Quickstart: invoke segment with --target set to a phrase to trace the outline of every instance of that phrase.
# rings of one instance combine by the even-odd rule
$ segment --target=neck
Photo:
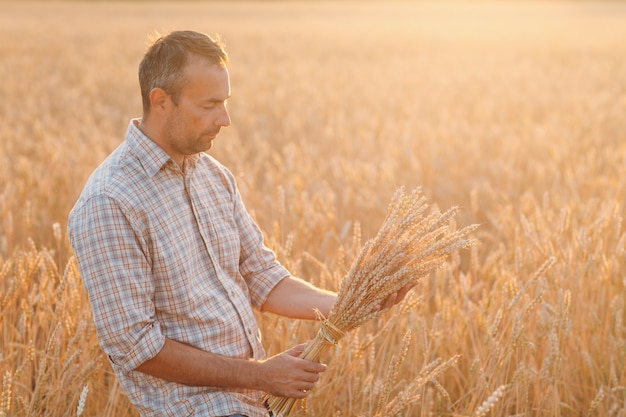
[[[184,155],[180,155],[174,154],[168,146],[162,135],[161,130],[154,126],[154,124],[150,122],[150,119],[144,116],[136,125],[136,126],[145,136],[156,144],[167,153],[174,162],[182,169],[184,164]]]

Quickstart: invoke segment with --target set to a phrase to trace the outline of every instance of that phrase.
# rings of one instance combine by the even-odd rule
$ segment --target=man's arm
[[[337,297],[336,293],[320,289],[296,277],[291,276],[283,279],[272,290],[262,308],[262,310],[291,318],[298,319],[314,320],[318,318],[316,310],[319,310],[323,317],[328,317],[331,309]],[[405,286],[397,292],[390,295],[378,309],[384,309],[389,308],[401,301],[415,284],[412,283]]]
[[[153,376],[187,385],[260,390],[278,396],[294,398],[302,398],[306,397],[319,379],[319,373],[325,371],[326,365],[298,358],[304,349],[304,345],[299,345],[287,351],[262,361],[251,359],[238,359],[226,357],[203,351],[185,344],[167,338],[163,347],[157,355],[135,369]]]
[[[293,276],[289,276],[280,281],[272,290],[269,294],[262,308],[263,312],[268,312],[295,319],[313,320],[318,319],[317,310],[325,317],[327,317],[336,299],[336,293],[329,291],[320,289],[307,282]]]
[[[135,370],[163,379],[194,386],[209,386],[225,388],[243,388],[259,390],[282,397],[305,398],[319,379],[319,373],[325,371],[326,365],[298,358],[304,349],[304,345],[299,345],[273,357],[262,361],[251,359],[236,359],[213,354],[167,338],[163,347],[156,356],[139,366]],[[270,293],[262,310],[292,318],[313,320],[317,319],[316,308],[324,315],[327,315],[336,299],[336,293],[322,290],[298,278],[288,277],[279,282]]]
[[[299,345],[289,350],[265,360],[241,359],[230,358],[203,351],[167,338],[163,347],[156,356],[139,366],[136,370],[164,379],[189,385],[256,389],[278,396],[296,398],[305,398],[319,379],[319,373],[325,371],[326,365],[298,358],[305,346]],[[336,293],[320,289],[296,277],[286,277],[274,287],[263,306],[263,310],[291,318],[313,320],[317,319],[316,308],[324,317],[328,315],[336,299]],[[413,285],[407,285],[396,294],[392,294],[380,308],[388,308],[400,302]]]

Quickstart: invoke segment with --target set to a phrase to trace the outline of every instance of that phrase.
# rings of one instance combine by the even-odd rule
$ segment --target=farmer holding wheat
[[[292,318],[313,320],[330,312],[337,296],[290,275],[263,243],[262,234],[245,209],[232,174],[206,152],[222,128],[231,125],[226,103],[231,94],[226,54],[221,43],[197,32],[181,31],[160,38],[148,49],[138,69],[143,105],[143,118],[130,120],[125,141],[94,171],[69,217],[68,233],[90,301],[100,343],[124,391],[143,416],[268,416],[262,397],[263,392],[281,397],[305,398],[326,366],[300,357],[302,344],[266,360],[252,308]],[[381,302],[379,308],[386,308],[400,301],[411,285],[407,285]]]

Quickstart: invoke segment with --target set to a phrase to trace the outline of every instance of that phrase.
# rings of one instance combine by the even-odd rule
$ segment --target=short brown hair
[[[223,45],[219,38],[213,39],[208,35],[193,31],[175,31],[165,36],[159,36],[148,49],[139,66],[139,81],[142,97],[144,116],[148,114],[150,109],[150,92],[155,88],[161,88],[172,96],[172,100],[177,104],[182,90],[185,84],[184,70],[189,60],[190,56],[195,55],[207,59],[211,62],[224,67],[229,61]]]

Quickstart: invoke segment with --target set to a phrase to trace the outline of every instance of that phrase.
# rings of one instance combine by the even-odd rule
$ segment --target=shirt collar
[[[131,120],[128,127],[126,135],[126,140],[133,151],[138,157],[147,174],[152,177],[158,172],[167,164],[172,164],[174,167],[176,164],[163,149],[144,134],[138,127],[141,119],[137,118]]]

